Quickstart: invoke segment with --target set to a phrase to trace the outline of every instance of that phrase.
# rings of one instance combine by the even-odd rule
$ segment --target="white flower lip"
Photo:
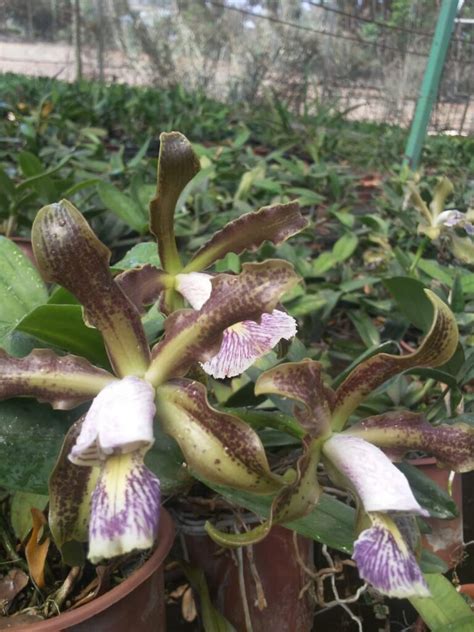
[[[414,496],[407,479],[402,473],[378,447],[360,438],[342,434],[335,434],[325,442],[323,449],[324,454],[345,478],[360,499],[366,512],[405,512],[428,517],[428,512],[419,505]]]
[[[108,455],[132,452],[138,449],[149,449],[153,444],[153,421],[155,413],[154,390],[149,383],[137,377],[127,376],[121,380],[110,383],[97,395],[85,417],[79,436],[69,455],[69,460],[78,465],[99,465]]]

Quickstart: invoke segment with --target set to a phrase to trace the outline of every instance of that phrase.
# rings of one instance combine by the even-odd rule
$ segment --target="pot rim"
[[[160,523],[157,538],[158,545],[148,560],[138,569],[117,586],[88,603],[73,610],[68,611],[40,622],[32,623],[25,628],[13,626],[12,630],[26,630],[33,632],[59,632],[84,621],[112,606],[148,579],[162,564],[170,550],[174,540],[175,534],[174,524],[168,512],[162,506],[161,510]]]

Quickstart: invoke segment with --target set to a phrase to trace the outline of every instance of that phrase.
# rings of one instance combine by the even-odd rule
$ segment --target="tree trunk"
[[[104,69],[104,48],[105,50],[104,41],[104,31],[105,27],[104,12],[104,6],[102,0],[96,0],[97,12],[97,56],[99,75],[99,80],[103,83],[105,78]]]
[[[81,51],[82,47],[81,42],[81,23],[80,0],[74,0],[73,7],[73,37],[75,58],[76,74],[76,80],[80,80],[82,77],[82,62]]]

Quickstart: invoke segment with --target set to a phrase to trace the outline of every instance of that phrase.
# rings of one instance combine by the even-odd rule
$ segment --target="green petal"
[[[49,525],[55,542],[63,556],[63,560],[71,565],[77,565],[79,561],[67,559],[76,550],[75,543],[87,541],[91,499],[92,492],[98,479],[99,468],[73,465],[67,457],[78,436],[83,418],[80,418],[71,428],[67,434],[56,464],[50,478],[49,485],[50,504],[49,509]]]
[[[306,228],[308,221],[302,216],[297,203],[293,202],[286,204],[280,204],[261,208],[257,211],[248,213],[227,224],[224,228],[216,233],[194,256],[190,263],[184,268],[184,272],[197,271],[205,269],[229,253],[239,254],[248,249],[256,249],[268,240],[277,245]]]
[[[0,400],[20,396],[34,397],[41,402],[47,402],[57,409],[69,409],[94,398],[104,387],[116,378],[105,370],[95,367],[83,358],[71,355],[59,356],[50,350],[45,349],[33,350],[28,356],[21,358],[12,357],[0,349]]]
[[[446,199],[454,192],[454,188],[452,182],[446,177],[441,177],[438,181],[434,190],[433,197],[430,207],[434,220],[444,211]]]
[[[279,489],[282,484],[280,478],[272,474],[269,468],[264,449],[258,435],[245,423],[235,416],[221,412],[211,407],[208,402],[206,389],[201,383],[185,379],[176,379],[159,388],[157,392],[157,414],[165,432],[169,434],[178,442],[190,468],[213,483],[222,484],[261,493],[268,493]]]
[[[450,247],[453,255],[458,259],[464,263],[470,264],[474,264],[474,241],[469,237],[461,237],[453,233],[451,233],[449,237],[450,241]]]
[[[156,196],[150,202],[150,230],[157,237],[159,254],[163,267],[167,272],[176,273],[182,268],[175,240],[174,229],[174,216],[176,204],[181,193],[186,185],[200,170],[200,163],[192,148],[191,144],[179,131],[160,134],[160,149],[158,161],[157,184]]]
[[[318,362],[308,359],[298,362],[294,362],[278,365],[260,375],[255,385],[255,392],[257,396],[263,394],[272,394],[290,398],[303,405],[304,408],[295,407],[294,415],[304,430],[312,437],[324,435],[329,431],[330,423],[330,407],[328,399],[332,393],[323,384],[321,375],[322,365]]]
[[[174,281],[172,277],[149,263],[138,267],[127,270],[115,277],[114,279],[123,292],[141,314],[144,312],[146,307],[156,302],[164,290],[173,286]]]
[[[38,265],[46,280],[58,283],[74,294],[84,307],[86,319],[102,333],[112,365],[120,376],[130,374],[143,375],[148,364],[149,356],[148,346],[138,312],[115,283],[109,271],[110,252],[97,238],[80,212],[68,200],[63,200],[59,203],[46,206],[39,211],[32,228],[32,239],[35,255]]]
[[[203,362],[218,351],[223,331],[233,324],[246,320],[258,321],[263,313],[272,311],[286,292],[300,281],[291,264],[282,260],[269,260],[262,263],[244,264],[241,274],[237,275],[221,274],[212,279],[212,295],[200,310],[181,310],[172,314],[165,323],[165,337],[153,350],[152,362],[145,378],[156,386],[173,377],[184,375],[195,362]]]
[[[444,364],[451,358],[457,347],[459,335],[455,318],[448,306],[435,294],[428,290],[424,290],[434,307],[434,316],[431,328],[418,350],[411,354],[403,356],[397,356],[383,353],[373,356],[356,367],[336,390],[332,421],[333,429],[340,430],[344,425],[349,417],[367,395],[393,376],[413,367],[436,367]]]
[[[437,458],[439,464],[458,472],[467,472],[474,469],[474,427],[463,422],[433,426],[425,419],[423,415],[407,411],[397,411],[367,418],[349,428],[344,433],[362,438],[387,451],[389,455],[400,460],[407,451],[419,450],[431,454]]]

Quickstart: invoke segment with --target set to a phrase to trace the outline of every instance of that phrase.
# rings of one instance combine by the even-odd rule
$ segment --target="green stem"
[[[409,269],[409,274],[415,271],[417,267],[419,262],[423,255],[429,242],[429,237],[425,235],[419,245],[417,250],[413,261]]]

